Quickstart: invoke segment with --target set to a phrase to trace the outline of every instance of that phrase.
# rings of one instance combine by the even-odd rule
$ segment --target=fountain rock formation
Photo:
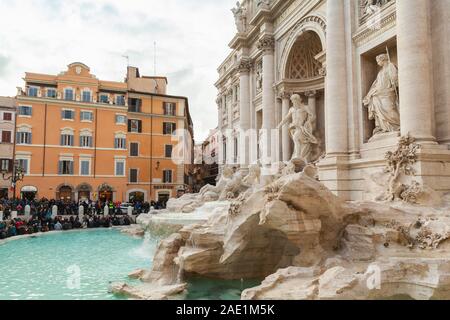
[[[185,226],[161,242],[156,252],[151,270],[136,274],[145,284],[139,287],[119,286],[119,292],[137,296],[162,298],[181,293],[187,287],[183,280],[198,275],[215,279],[265,279],[260,286],[245,290],[242,294],[242,299],[371,299],[395,297],[404,297],[416,299],[450,298],[450,227],[450,203],[430,206],[421,206],[415,201],[407,201],[402,197],[383,201],[345,202],[336,196],[317,180],[317,171],[314,164],[303,165],[302,172],[296,173],[298,165],[291,164],[278,166],[278,172],[262,186],[259,180],[259,172],[254,166],[246,178],[236,174],[228,180],[220,192],[232,193],[229,204],[217,208],[214,214],[204,223]]]

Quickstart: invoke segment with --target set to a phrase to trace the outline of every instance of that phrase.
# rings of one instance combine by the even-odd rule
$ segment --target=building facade
[[[130,155],[132,142],[137,141],[136,134],[144,134],[152,138],[152,126],[148,126],[148,122],[140,119],[140,113],[146,110],[154,94],[160,95],[162,101],[165,96],[157,92],[166,89],[165,80],[148,78],[141,82],[138,70],[130,67],[125,82],[102,81],[91,74],[89,67],[81,63],[69,64],[67,71],[54,75],[25,73],[25,89],[18,88],[17,103],[16,147],[15,154],[16,160],[25,171],[25,178],[17,187],[22,197],[54,198],[69,201],[86,199],[99,200],[127,201],[141,195],[137,183],[143,180],[133,171],[141,169],[140,174],[146,172]],[[151,159],[156,149],[143,147],[140,152],[143,157]],[[146,89],[142,94],[132,92],[135,88]],[[150,189],[142,200],[150,200],[151,194]],[[138,104],[144,105],[144,110],[136,110]],[[144,141],[143,145],[151,145]]]
[[[128,121],[128,140],[129,158],[128,185],[126,199],[134,198],[158,201],[165,203],[170,197],[177,197],[189,191],[189,175],[193,154],[193,126],[189,110],[188,98],[166,95],[167,78],[140,77],[138,70],[129,66],[127,79],[129,104]]]
[[[383,169],[385,153],[395,147],[400,137],[409,134],[420,144],[419,161],[415,164],[416,180],[442,193],[450,193],[450,92],[450,61],[449,19],[450,1],[417,0],[413,2],[404,0],[381,0],[377,1],[355,0],[244,0],[232,10],[236,21],[237,33],[230,43],[232,51],[219,68],[218,97],[219,129],[222,135],[218,159],[225,163],[238,163],[243,167],[258,160],[264,164],[290,160],[294,150],[288,124],[277,130],[277,126],[293,106],[290,98],[297,93],[314,116],[313,131],[317,141],[312,162],[317,162],[321,181],[334,192],[349,200],[370,199],[377,186],[372,176]],[[397,97],[397,110],[393,109],[395,126],[384,128],[378,114],[384,110],[375,108],[378,103],[384,108],[395,93]],[[373,109],[373,90],[386,74],[380,63],[391,66],[390,88],[383,97],[379,92],[374,96],[382,98]],[[257,134],[250,135],[241,133],[253,129]]]
[[[219,171],[218,150],[219,133],[217,127],[216,129],[211,130],[208,136],[205,141],[200,144],[196,144],[194,149],[195,159],[193,168],[192,173],[193,183],[193,192],[198,193],[202,187],[208,184],[211,185],[216,185],[216,182]]]
[[[0,97],[0,176],[0,199],[11,196],[11,185],[12,183],[10,178],[12,173],[13,163],[15,133],[15,118],[16,116],[15,99],[8,97]]]

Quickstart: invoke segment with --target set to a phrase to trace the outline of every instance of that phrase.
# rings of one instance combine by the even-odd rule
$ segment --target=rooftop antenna
[[[156,70],[156,44],[157,46],[156,41],[154,41],[154,73],[155,77],[157,73]]]
[[[127,67],[129,67],[130,66],[129,61],[129,56],[127,55],[123,55],[121,56],[127,60]]]

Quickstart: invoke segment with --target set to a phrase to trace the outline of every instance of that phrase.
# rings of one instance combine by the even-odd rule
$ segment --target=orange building
[[[159,194],[155,189],[162,190],[171,197],[176,196],[176,190],[186,188],[185,183],[176,184],[182,180],[157,180],[163,170],[173,170],[173,177],[184,175],[186,166],[169,165],[160,159],[160,168],[156,168],[159,159],[161,143],[167,141],[167,137],[153,137],[153,128],[157,129],[162,121],[157,121],[151,113],[151,107],[158,96],[161,103],[174,100],[183,109],[184,121],[192,126],[186,98],[174,98],[164,95],[167,82],[164,78],[139,77],[137,68],[129,68],[127,78],[124,82],[101,81],[90,73],[90,68],[80,62],[68,65],[68,70],[57,75],[50,75],[27,73],[25,77],[26,89],[18,89],[17,104],[16,148],[15,156],[26,173],[24,180],[17,185],[22,197],[52,198],[68,200],[77,200],[81,199],[127,201],[137,197],[145,200],[158,199]],[[137,157],[131,156],[135,154],[135,142],[140,143]],[[133,87],[143,91],[136,98]],[[136,108],[136,104],[142,104],[141,115]],[[153,185],[152,181],[157,181],[159,186]],[[152,179],[146,179],[151,173]]]

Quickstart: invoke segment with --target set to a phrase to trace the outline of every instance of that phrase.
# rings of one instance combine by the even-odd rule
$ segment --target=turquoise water
[[[223,280],[200,278],[193,278],[188,280],[188,292],[185,299],[190,300],[239,300],[244,289],[257,286],[261,284],[261,280]]]
[[[109,282],[119,282],[136,283],[140,282],[128,279],[127,275],[132,271],[141,268],[150,269],[159,238],[148,236],[144,239],[132,237],[114,229],[97,229],[82,231],[49,233],[42,236],[20,239],[0,245],[0,300],[104,300],[125,299],[108,293]],[[212,299],[225,300],[239,300],[243,289],[258,285],[259,281],[248,280],[242,281],[227,281],[195,278],[188,280],[188,294],[179,298],[194,300]]]
[[[119,230],[103,229],[98,229],[79,232],[50,233],[43,236],[28,238],[12,241],[0,246],[0,300],[37,300],[41,299],[50,300],[92,300],[119,299],[108,292],[109,282],[129,281],[126,275],[137,268],[150,268],[153,255],[156,249],[157,239],[145,242],[141,239],[122,234]]]

